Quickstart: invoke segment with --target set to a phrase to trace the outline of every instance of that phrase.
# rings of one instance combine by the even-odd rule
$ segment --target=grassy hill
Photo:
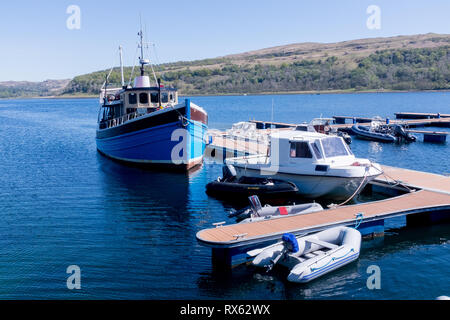
[[[51,96],[60,95],[71,81],[71,79],[66,79],[64,80],[48,80],[41,82],[17,81],[10,81],[0,82],[0,98],[23,97],[46,97]]]
[[[443,90],[450,89],[450,35],[431,34],[354,40],[335,43],[301,43],[275,47],[210,59],[169,63],[154,66],[156,71],[166,85],[173,85],[178,88],[181,94],[189,95],[200,94],[231,94],[285,92],[336,91],[401,90]],[[64,95],[97,95],[109,70],[104,70],[74,77],[61,92]],[[111,85],[120,86],[119,68],[115,68],[109,79]],[[125,67],[125,79],[129,80],[132,67]],[[139,72],[136,67],[134,77]]]
[[[435,90],[450,89],[450,35],[427,34],[422,35],[364,39],[327,44],[315,43],[302,43],[276,47],[211,59],[163,64],[156,67],[164,83],[176,86],[182,94],[227,94],[340,90],[349,91],[372,90]],[[104,80],[107,70],[74,77],[65,90],[65,94],[97,93]],[[110,81],[118,86],[120,79],[118,67],[112,74]],[[125,69],[126,80],[130,77],[131,67]]]

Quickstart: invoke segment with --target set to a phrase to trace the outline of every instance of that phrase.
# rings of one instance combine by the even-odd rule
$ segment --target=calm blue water
[[[307,285],[295,285],[287,282],[282,271],[259,275],[246,267],[240,267],[229,273],[213,271],[210,261],[210,250],[197,244],[195,233],[217,221],[233,222],[225,216],[230,206],[205,195],[204,184],[220,175],[221,166],[208,162],[199,170],[189,175],[157,172],[123,166],[103,157],[96,152],[95,137],[97,99],[69,100],[0,100],[0,298],[76,299],[315,299],[433,299],[440,295],[450,295],[450,226],[446,225],[409,229],[402,227],[404,220],[396,219],[387,224],[393,228],[383,239],[365,242],[361,256],[357,262]],[[398,111],[450,113],[450,93],[419,93],[387,94],[303,95],[214,97],[191,97],[192,101],[208,110],[211,128],[226,129],[233,123],[251,118],[270,120],[273,99],[275,122],[306,122],[315,117],[338,115],[389,116]],[[426,144],[421,141],[406,145],[382,144],[354,140],[352,148],[356,154],[385,164],[439,173],[450,173],[450,144]],[[68,290],[66,286],[66,267],[77,264],[81,269],[81,290]],[[366,268],[374,263],[381,268],[381,290],[368,290]]]

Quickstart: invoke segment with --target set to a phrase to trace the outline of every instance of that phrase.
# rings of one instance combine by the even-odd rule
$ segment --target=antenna
[[[272,104],[271,119],[271,127],[272,127],[274,119],[273,120],[274,114],[274,100],[272,97]]]

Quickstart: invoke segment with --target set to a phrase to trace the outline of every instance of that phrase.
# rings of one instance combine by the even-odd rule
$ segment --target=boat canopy
[[[271,156],[276,149],[279,149],[279,160],[282,162],[289,161],[289,159],[311,159],[321,160],[327,158],[353,156],[353,154],[342,138],[337,136],[331,136],[313,132],[286,131],[286,132],[271,135]]]

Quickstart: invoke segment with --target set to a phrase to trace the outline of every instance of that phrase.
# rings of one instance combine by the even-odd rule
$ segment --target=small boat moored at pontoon
[[[351,130],[358,138],[362,139],[375,141],[382,142],[390,142],[388,143],[404,141],[409,142],[414,142],[417,138],[413,135],[405,130],[401,125],[395,124],[393,125],[383,124],[377,121],[372,121],[370,126],[356,124],[352,126]]]
[[[361,234],[358,230],[348,227],[334,227],[309,236],[297,237],[289,233],[283,235],[282,241],[270,246],[260,249],[256,249],[246,253],[250,256],[255,256],[252,262],[253,266],[268,268],[269,270],[277,263],[288,268],[290,272],[287,278],[288,281],[302,283],[306,283],[352,262],[358,259],[360,253],[361,239]]]
[[[379,165],[367,159],[355,157],[348,146],[341,137],[322,134],[314,132],[287,130],[270,134],[270,147],[267,154],[253,155],[226,159],[226,164],[232,164],[236,170],[238,178],[242,176],[261,177],[284,180],[295,183],[301,196],[312,199],[322,197],[338,200],[346,200],[357,195],[368,182],[383,172]]]
[[[283,206],[272,206],[268,205],[262,206],[257,196],[249,196],[250,205],[249,207],[239,211],[231,213],[228,217],[236,217],[237,221],[240,223],[256,222],[258,221],[274,219],[280,218],[288,216],[292,216],[306,214],[321,211],[325,209],[319,204],[314,202],[312,203],[298,204]]]
[[[256,195],[262,198],[267,199],[282,198],[295,195],[298,191],[298,189],[294,183],[287,181],[262,177],[250,177],[242,176],[238,178],[236,176],[236,171],[232,165],[223,166],[223,177],[211,182],[206,185],[206,193],[211,196],[223,199],[231,199],[235,200],[248,198],[249,196]]]
[[[378,125],[374,125],[374,122],[372,122],[371,126],[360,125],[356,124],[352,126],[351,130],[358,138],[375,141],[384,142],[396,142],[396,137],[392,134],[390,130],[382,130],[382,126]]]

